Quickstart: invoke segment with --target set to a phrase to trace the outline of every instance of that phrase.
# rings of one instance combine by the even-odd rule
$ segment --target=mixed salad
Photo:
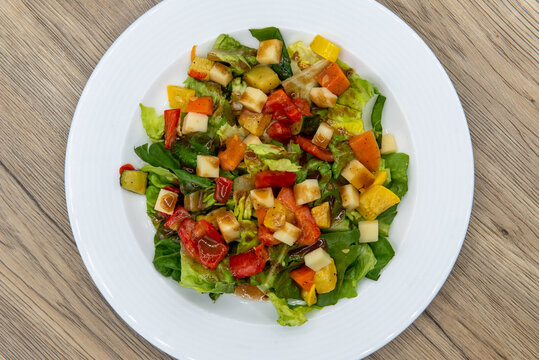
[[[135,153],[147,164],[137,170],[127,163],[120,168],[120,183],[123,188],[146,196],[147,213],[156,228],[154,266],[162,274],[175,280],[182,286],[207,294],[215,301],[221,294],[232,293],[251,299],[270,300],[278,311],[278,324],[292,326],[304,324],[308,311],[337,303],[339,299],[357,297],[356,284],[365,277],[375,281],[395,253],[387,237],[399,203],[407,191],[408,155],[397,152],[395,138],[382,132],[382,111],[386,99],[373,84],[362,78],[349,66],[338,59],[339,47],[318,34],[308,46],[301,41],[286,45],[278,28],[250,29],[259,44],[258,49],[247,47],[225,33],[220,35],[204,58],[193,47],[187,77],[183,84],[166,86],[170,108],[159,116],[154,108],[140,104],[142,124],[151,141],[135,148]]]

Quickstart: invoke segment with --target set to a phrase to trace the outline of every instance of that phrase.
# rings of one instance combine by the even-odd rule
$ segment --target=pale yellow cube
[[[216,62],[211,69],[209,74],[210,80],[223,86],[225,88],[232,79],[233,79],[233,75],[231,69],[227,66],[221,63]]]
[[[261,112],[267,100],[267,96],[264,92],[259,89],[252,87],[247,87],[241,97],[240,102],[243,106],[246,109],[257,113]]]
[[[289,222],[285,222],[284,226],[273,234],[274,238],[287,245],[292,246],[301,235],[301,229],[290,223]]]
[[[317,179],[308,179],[298,184],[295,184],[293,188],[295,199],[298,206],[314,201],[320,198],[321,196],[320,188]]]
[[[251,134],[250,134],[244,138],[243,141],[246,146],[253,145],[262,144],[262,142],[258,136]]]
[[[312,139],[312,143],[320,147],[325,148],[327,147],[331,140],[333,136],[334,130],[335,129],[323,121],[319,126],[315,134]]]
[[[281,40],[275,39],[267,40],[260,42],[256,57],[257,61],[261,64],[280,64],[283,48],[283,44]]]
[[[397,152],[397,145],[394,136],[390,134],[385,134],[382,136],[381,147],[381,154],[384,155]]]
[[[250,198],[254,208],[256,210],[264,208],[271,208],[275,205],[275,200],[271,186],[270,188],[254,189],[250,191]]]
[[[223,237],[227,243],[231,242],[240,238],[240,224],[234,215],[233,211],[227,211],[217,217],[217,223]]]
[[[219,158],[215,156],[203,155],[197,155],[197,161],[196,174],[199,176],[209,178],[215,178],[219,177],[219,167],[220,163]]]
[[[331,92],[331,91],[324,87],[316,87],[311,89],[310,93],[310,97],[311,101],[321,108],[331,108],[335,106],[338,97]]]
[[[322,248],[320,247],[308,253],[304,257],[305,265],[315,271],[318,271],[328,265],[331,264],[332,260],[331,256]]]
[[[357,208],[359,204],[360,195],[357,189],[351,184],[348,184],[343,186],[339,189],[342,203],[343,207],[348,210],[353,210]]]
[[[208,116],[204,114],[196,113],[187,113],[183,120],[182,134],[186,134],[198,132],[206,132],[208,124]]]
[[[154,206],[154,209],[160,212],[171,215],[174,212],[177,200],[179,195],[174,192],[163,189],[161,189],[158,195],[157,201]]]
[[[358,221],[358,228],[360,232],[360,236],[359,241],[361,243],[365,243],[374,242],[378,241],[378,220],[373,220],[371,221]]]
[[[375,181],[375,177],[361,162],[356,159],[354,159],[345,166],[341,172],[342,176],[358,189],[364,188],[369,186]]]

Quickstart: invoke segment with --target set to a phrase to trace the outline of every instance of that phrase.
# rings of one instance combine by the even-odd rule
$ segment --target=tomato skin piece
[[[269,95],[263,109],[263,113],[270,113],[274,114],[272,119],[279,121],[283,123],[290,124],[300,121],[302,116],[302,112],[298,108],[292,101],[284,91],[283,89],[278,89],[280,90],[275,91]]]
[[[272,113],[280,110],[284,110],[283,105],[289,100],[288,96],[283,89],[279,89],[270,94],[267,99],[263,109],[263,113]]]
[[[274,246],[280,244],[280,241],[274,238],[272,233],[263,223],[268,210],[269,209],[264,208],[256,210],[256,214],[259,226],[258,229],[258,238],[261,243],[269,247],[273,247]]]
[[[269,126],[266,130],[267,135],[272,138],[282,143],[287,143],[292,136],[292,133],[291,128],[279,122],[275,122]]]
[[[180,226],[178,233],[184,249],[191,258],[200,263],[200,259],[198,253],[198,244],[192,236],[193,231],[195,227],[195,221],[189,218],[183,221]]]
[[[119,171],[120,175],[121,175],[123,171],[128,170],[135,170],[134,166],[130,164],[126,164],[122,165],[119,169]]]
[[[199,255],[200,264],[209,269],[214,270],[224,258],[228,252],[229,248],[226,244],[222,243],[207,235],[206,235],[198,240],[197,247]]]
[[[312,114],[310,110],[309,104],[307,100],[297,97],[299,98],[294,99],[293,102],[295,106],[296,106],[303,116],[311,116]]]
[[[179,109],[169,109],[164,111],[165,131],[165,148],[170,149],[176,139],[177,133],[177,128],[180,116],[181,110]]]
[[[180,193],[180,189],[178,188],[168,186],[164,186],[163,189],[166,190],[179,194]]]
[[[334,162],[334,157],[331,151],[327,149],[324,149],[318,146],[313,144],[310,140],[302,136],[296,136],[292,139],[305,151],[310,153],[314,156],[324,161],[330,162]]]
[[[206,220],[202,219],[202,220],[197,221],[193,233],[193,237],[199,239],[205,236],[209,237],[220,243],[226,244],[222,236],[218,231],[216,227]]]
[[[216,184],[214,194],[214,198],[217,202],[222,203],[226,203],[230,196],[233,184],[233,180],[223,177],[218,177],[216,181]]]
[[[321,233],[320,229],[318,228],[310,210],[307,206],[303,205],[298,208],[294,213],[297,222],[297,226],[303,231],[295,244],[302,245],[310,245],[316,242],[316,240],[320,237]]]
[[[298,207],[295,200],[295,196],[293,191],[292,188],[288,187],[283,187],[280,191],[277,197],[277,201],[278,199],[286,208],[292,212],[295,212]]]
[[[177,206],[173,213],[168,219],[165,223],[164,226],[170,229],[177,231],[184,220],[190,218],[190,215],[188,211],[183,207],[179,205],[180,206]]]
[[[229,263],[230,269],[233,275],[237,279],[239,279],[254,275],[260,272],[264,269],[266,263],[269,259],[269,253],[264,244],[260,244],[244,253],[231,256]]]
[[[296,179],[296,173],[283,171],[275,171],[267,170],[256,173],[254,182],[257,189],[261,188],[270,187],[287,187],[292,185]]]
[[[178,231],[182,244],[188,255],[201,265],[213,271],[228,252],[229,248],[224,241],[221,235],[213,225],[205,220],[201,220],[195,223],[192,219],[188,218],[182,222]]]

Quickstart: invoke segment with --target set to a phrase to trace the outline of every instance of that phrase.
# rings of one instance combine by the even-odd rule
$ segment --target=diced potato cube
[[[256,57],[257,61],[261,64],[280,64],[281,58],[283,48],[283,44],[281,40],[275,39],[267,40],[260,42]]]
[[[221,207],[214,210],[213,210],[204,216],[201,217],[201,219],[203,219],[209,222],[216,227],[218,226],[217,219],[220,216],[227,211],[226,207]]]
[[[275,88],[280,85],[280,80],[278,76],[270,67],[266,66],[256,66],[244,75],[244,79],[247,84],[248,85],[261,90],[262,92],[267,93],[271,90]]]
[[[252,134],[256,136],[260,136],[264,134],[264,131],[271,121],[272,117],[271,114],[256,113],[245,109],[243,109],[238,119],[238,123],[241,125]]]
[[[250,195],[251,201],[255,210],[263,208],[271,208],[274,206],[275,202],[274,196],[271,187],[267,187],[269,188],[256,189],[250,190]]]
[[[330,264],[315,272],[314,284],[319,294],[327,293],[335,289],[337,280],[337,272],[335,264],[332,258]]]
[[[196,173],[198,176],[210,178],[215,178],[219,177],[219,167],[220,163],[219,158],[215,156],[201,155],[197,155],[197,162]]]
[[[184,88],[179,86],[169,85],[167,87],[167,92],[169,103],[170,108],[179,108],[183,112],[185,112],[188,104],[191,98],[195,96],[195,90]]]
[[[214,64],[214,61],[196,56],[193,61],[189,67],[188,71],[188,75],[194,78],[206,81],[210,79],[210,72]]]
[[[310,97],[311,101],[315,103],[318,107],[323,108],[331,108],[335,106],[338,97],[331,92],[331,91],[326,88],[322,87],[313,87],[310,92]]]
[[[342,176],[358,189],[370,186],[374,181],[375,177],[361,162],[356,159],[350,161],[341,172]]]
[[[399,197],[390,190],[380,185],[373,185],[367,189],[364,193],[360,195],[358,210],[363,217],[367,220],[373,220],[390,207],[400,202]]]
[[[275,239],[290,246],[292,246],[295,242],[301,235],[301,229],[292,224],[288,222],[285,222],[281,229],[277,230],[273,235]],[[265,225],[265,220],[264,223]]]
[[[307,306],[311,306],[315,304],[317,301],[316,291],[316,287],[313,283],[310,290],[308,291],[302,288],[301,291],[301,295],[305,302]]]
[[[304,257],[305,265],[315,271],[318,271],[330,264],[331,264],[332,260],[331,256],[322,248],[320,247],[308,253]]]
[[[223,237],[227,243],[234,241],[240,237],[240,224],[234,215],[233,211],[227,211],[217,217],[217,223]]]
[[[381,154],[383,155],[397,152],[397,147],[395,139],[393,135],[389,134],[385,134],[382,136],[381,147]]]
[[[227,66],[221,63],[216,62],[211,69],[209,74],[210,80],[223,86],[225,88],[232,79],[233,79],[233,75],[231,69]]]
[[[348,210],[352,210],[356,209],[359,205],[359,199],[360,195],[358,191],[353,185],[349,184],[345,185],[340,188],[340,194],[342,202],[343,207]]]
[[[376,220],[370,221],[359,221],[358,226],[360,233],[359,243],[377,242],[378,238],[378,221]]]
[[[311,211],[312,214],[317,226],[322,229],[326,229],[330,227],[331,225],[331,217],[329,201],[328,203],[327,201],[322,204],[318,206],[312,208]]]
[[[279,211],[279,209],[275,206],[268,210],[266,215],[264,219],[264,226],[265,226],[269,229],[274,232],[278,230],[283,227],[286,221],[285,213],[283,211]]]
[[[178,199],[178,194],[174,192],[163,189],[161,189],[158,196],[157,200],[153,208],[158,211],[169,215],[173,213]]]
[[[261,112],[267,99],[267,97],[265,93],[259,89],[252,87],[247,87],[241,97],[240,102],[246,109],[257,113]]]
[[[243,139],[244,144],[247,146],[255,144],[262,144],[262,142],[258,136],[251,134],[249,134],[249,135],[244,138],[246,139]]]
[[[208,116],[204,114],[196,113],[187,113],[183,120],[182,134],[186,134],[198,132],[206,132],[208,123]]]
[[[317,179],[308,179],[298,184],[295,184],[293,188],[294,194],[296,200],[296,204],[299,206],[316,200],[320,198],[321,196],[320,188]]]
[[[312,143],[320,147],[325,148],[326,148],[329,143],[330,142],[334,132],[334,130],[331,126],[324,122],[321,122],[312,140]]]

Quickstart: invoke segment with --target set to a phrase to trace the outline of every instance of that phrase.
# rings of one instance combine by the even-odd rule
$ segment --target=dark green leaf
[[[387,239],[383,236],[379,236],[379,240],[377,242],[369,243],[369,247],[370,246],[377,260],[375,267],[367,273],[366,277],[373,280],[379,280],[381,270],[388,264],[390,260],[394,257],[395,253],[391,245]]]
[[[382,114],[386,98],[380,94],[377,98],[372,110],[371,117],[371,121],[373,132],[377,141],[379,147],[381,146],[382,132]]]
[[[201,177],[194,174],[191,174],[185,170],[181,169],[178,169],[173,172],[177,175],[179,182],[181,191],[184,195],[189,194],[198,190],[206,188],[213,184],[212,180],[208,178]]]
[[[169,238],[158,241],[155,244],[155,252],[153,260],[153,264],[157,271],[163,275],[167,277],[172,276],[174,271],[181,272],[181,262],[179,238]],[[176,276],[179,274],[173,274]]]
[[[409,161],[409,155],[402,153],[392,153],[394,154],[383,155],[382,158],[385,162],[385,167],[390,169],[391,175],[391,182],[388,187],[391,191],[395,193],[400,199],[407,193],[408,189],[408,179],[407,172]]]
[[[145,144],[135,148],[135,153],[144,161],[148,163],[153,166],[160,167],[173,171],[176,169],[180,168],[180,164],[179,160],[174,157],[171,151],[165,148],[163,142],[158,142],[151,144]]]
[[[389,232],[390,226],[392,222],[397,214],[397,208],[398,204],[396,204],[385,211],[377,217],[379,230],[380,235],[387,236],[389,235]]]

